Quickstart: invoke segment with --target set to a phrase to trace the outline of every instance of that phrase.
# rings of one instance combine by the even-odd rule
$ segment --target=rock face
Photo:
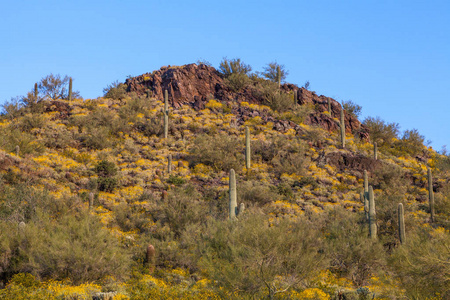
[[[218,71],[211,67],[204,65],[189,64],[181,67],[163,67],[159,70],[132,78],[127,79],[125,83],[128,87],[127,92],[135,92],[139,94],[144,94],[149,90],[153,96],[159,99],[163,99],[164,95],[164,90],[168,90],[169,96],[169,100],[174,107],[178,107],[182,104],[192,104],[201,101],[206,101],[209,97],[213,98],[221,95],[219,92],[225,90],[223,79]]]
[[[134,92],[139,95],[143,95],[149,93],[154,97],[162,100],[164,96],[164,90],[168,90],[170,104],[176,108],[184,104],[190,105],[197,109],[203,109],[207,101],[214,98],[223,101],[247,102],[260,104],[261,100],[256,97],[254,91],[254,87],[250,86],[239,92],[232,92],[226,85],[223,77],[215,68],[202,64],[190,64],[182,66],[172,66],[163,67],[159,70],[132,78],[128,78],[125,83],[127,86],[127,92]],[[339,124],[336,118],[340,115],[341,105],[334,99],[323,96],[319,96],[315,93],[299,87],[293,84],[282,84],[281,89],[286,92],[290,92],[297,90],[298,96],[297,103],[301,105],[313,105],[315,109],[305,120],[306,124],[319,126],[329,131],[335,131],[339,129]],[[357,118],[350,114],[345,113],[346,130],[348,134],[355,134],[364,139],[368,139],[368,132],[361,124]],[[331,102],[331,116],[322,112],[328,111],[328,98]],[[289,125],[283,124],[284,127]]]

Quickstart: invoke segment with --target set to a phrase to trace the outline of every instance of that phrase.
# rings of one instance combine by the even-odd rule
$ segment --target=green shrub
[[[94,168],[94,172],[99,176],[95,181],[96,186],[99,191],[111,192],[118,186],[118,181],[116,177],[117,173],[117,169],[116,165],[112,162],[107,161],[102,159]]]
[[[249,85],[250,81],[249,77],[245,74],[241,73],[233,73],[231,74],[225,78],[225,83],[228,88],[233,92],[237,92],[243,89]]]
[[[378,117],[375,118],[371,117],[367,117],[362,123],[368,128],[369,132],[370,140],[373,142],[377,142],[378,146],[388,146],[392,145],[394,141],[398,138],[399,130],[400,127],[398,123],[387,123]]]
[[[281,112],[287,111],[292,109],[294,105],[293,99],[288,93],[280,92],[277,83],[269,81],[260,81],[256,84],[256,88],[253,91],[254,96],[259,99],[265,105],[269,106],[273,110]]]
[[[362,108],[361,106],[357,104],[350,100],[343,102],[343,107],[346,112],[351,114],[352,115],[356,118],[357,118],[360,116]]]
[[[222,170],[228,172],[230,169],[241,170],[244,164],[244,156],[242,152],[244,146],[243,142],[239,142],[239,138],[222,133],[214,135],[209,135],[203,134],[197,137],[193,143],[193,147],[189,151],[189,155],[188,159],[191,167],[201,163],[202,164],[210,166],[216,171]],[[238,147],[241,143],[242,147]]]
[[[326,264],[321,241],[317,237],[317,233],[308,221],[304,220],[293,222],[280,221],[277,225],[269,226],[268,217],[262,215],[255,210],[239,218],[234,222],[210,220],[202,232],[196,235],[195,245],[200,249],[194,252],[201,254],[199,263],[202,269],[217,285],[226,289],[235,291],[240,298],[247,294],[260,299],[263,295],[273,295],[283,289],[298,288],[306,283],[305,279],[311,277]]]
[[[284,82],[288,74],[288,72],[285,67],[284,65],[281,65],[276,62],[272,62],[267,64],[264,68],[264,72],[260,74],[267,79],[275,83],[282,82]],[[278,69],[279,71],[280,74],[278,74]]]
[[[251,66],[244,63],[238,58],[233,59],[229,60],[227,58],[223,58],[219,66],[219,72],[220,72],[226,77],[227,77],[233,74],[244,74],[246,75],[251,72],[252,69]]]
[[[121,99],[125,98],[127,94],[126,89],[127,91],[127,85],[118,81],[115,81],[103,89],[104,97],[106,98],[117,99]]]
[[[363,219],[363,215],[357,215],[342,208],[338,207],[330,211],[326,217],[323,231],[325,236],[326,252],[330,260],[330,270],[341,277],[345,277],[352,280],[358,286],[366,285],[371,277],[384,267],[386,263],[385,253],[382,247],[381,243],[368,239],[368,230],[366,224]]]
[[[169,191],[167,198],[163,200],[161,204],[163,217],[161,221],[169,226],[171,230],[175,235],[175,237],[179,237],[187,225],[199,223],[203,220],[208,212],[205,208],[204,202],[202,201],[201,196],[193,185],[186,185],[181,187],[177,187],[173,190]]]
[[[395,250],[389,262],[394,272],[396,278],[400,280],[402,286],[406,291],[406,296],[412,299],[430,299],[435,297],[438,299],[450,299],[450,266],[448,262],[450,245],[450,236],[449,232],[442,229],[434,229],[421,226],[416,226],[414,230],[411,227],[407,236],[407,240],[406,244],[399,247]]]
[[[271,187],[258,181],[244,181],[241,183],[239,183],[239,187],[237,190],[239,203],[243,203],[247,206],[250,204],[255,204],[264,205],[270,202],[277,200],[278,194],[271,189]]]

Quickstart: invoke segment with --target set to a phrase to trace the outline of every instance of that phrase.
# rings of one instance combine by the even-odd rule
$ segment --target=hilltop
[[[353,103],[342,103],[294,84],[272,81],[261,76],[244,72],[225,73],[205,64],[191,64],[183,66],[168,66],[110,86],[105,91],[105,96],[94,99],[49,99],[38,93],[27,95],[21,103],[7,104],[1,117],[0,169],[1,177],[0,216],[0,281],[9,288],[0,290],[0,300],[30,293],[34,299],[113,292],[117,299],[143,299],[154,297],[208,299],[231,298],[320,299],[395,299],[403,297],[442,299],[449,296],[450,198],[450,157],[424,145],[422,137],[413,129],[400,136],[393,125],[376,118],[359,121]],[[368,212],[362,197],[365,170],[374,192],[377,235],[369,231]],[[237,201],[246,207],[236,220],[228,220],[230,169],[236,171]],[[398,203],[403,203],[407,241],[399,242]],[[250,132],[251,164],[246,166],[246,127]],[[432,175],[431,184],[435,205],[430,207],[428,167]],[[345,147],[340,136],[341,110],[345,124]],[[168,119],[167,138],[164,126],[165,115]],[[169,106],[165,110],[165,90]]]

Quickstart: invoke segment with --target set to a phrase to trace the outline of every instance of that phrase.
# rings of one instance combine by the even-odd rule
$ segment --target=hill
[[[96,99],[48,99],[41,94],[29,95],[20,103],[7,103],[1,118],[0,169],[1,177],[0,216],[0,281],[7,287],[0,290],[0,299],[13,299],[25,294],[34,299],[104,296],[113,292],[116,299],[183,298],[362,299],[398,299],[402,298],[445,299],[449,297],[450,201],[450,157],[423,145],[423,138],[413,129],[400,137],[394,125],[372,117],[360,123],[351,103],[341,103],[292,84],[278,84],[260,76],[241,73],[225,74],[203,63],[178,67],[170,66],[110,86],[103,97]],[[243,204],[236,219],[229,220],[230,194],[230,169],[236,172],[237,205]],[[369,191],[364,191],[365,175],[374,195],[375,211],[368,212]],[[405,236],[399,241],[399,219],[404,218]],[[340,134],[341,110],[345,124],[345,145]],[[246,127],[249,133],[250,154],[246,154]],[[405,214],[398,214],[399,202]],[[430,205],[430,185],[434,202]]]

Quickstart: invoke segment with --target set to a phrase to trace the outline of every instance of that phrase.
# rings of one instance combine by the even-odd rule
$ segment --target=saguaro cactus
[[[71,101],[72,99],[72,78],[70,78],[69,81],[69,89],[68,100]]]
[[[369,226],[370,238],[373,239],[377,239],[377,233],[376,216],[375,203],[373,190],[372,186],[369,186]]]
[[[17,156],[19,156],[20,152],[20,148],[19,145],[16,145],[15,149],[16,155]]]
[[[431,222],[434,222],[435,218],[434,203],[434,199],[433,186],[431,169],[429,168],[427,169],[428,181],[429,200],[430,217],[431,215]]]
[[[164,138],[167,139],[168,137],[168,122],[169,122],[168,118],[168,114],[164,113]]]
[[[374,142],[374,160],[377,160],[377,142]]]
[[[294,90],[294,105],[297,104],[298,98],[298,90]]]
[[[279,88],[281,87],[281,69],[279,65],[277,67],[277,80]]]
[[[171,153],[168,157],[168,173],[170,174],[172,170],[172,157]]]
[[[405,228],[404,219],[404,210],[403,205],[404,204],[400,203],[398,205],[398,221],[399,237],[400,243],[403,244],[406,242]]]
[[[251,166],[251,157],[250,138],[250,132],[248,126],[246,126],[245,129],[245,154],[246,166],[247,170],[250,170]]]
[[[237,197],[236,180],[235,173],[234,169],[231,169],[229,175],[229,219],[234,219],[236,218],[237,206]]]
[[[94,195],[91,191],[89,194],[89,210],[92,210],[93,207]]]
[[[345,123],[344,114],[344,110],[342,107],[340,114],[340,136],[341,140],[342,148],[345,148]]]
[[[167,114],[168,114],[168,92],[169,91],[165,90],[164,99],[164,113]]]
[[[150,273],[153,273],[154,269],[155,261],[155,249],[153,245],[149,244],[147,248],[146,255],[146,259],[145,263],[146,263],[149,269]]]
[[[34,96],[36,103],[38,99],[38,85],[39,84],[35,83],[34,88]]]
[[[369,205],[368,182],[368,175],[366,170],[364,170],[364,195],[363,193],[364,199],[364,208],[365,214],[367,221],[369,218]]]

